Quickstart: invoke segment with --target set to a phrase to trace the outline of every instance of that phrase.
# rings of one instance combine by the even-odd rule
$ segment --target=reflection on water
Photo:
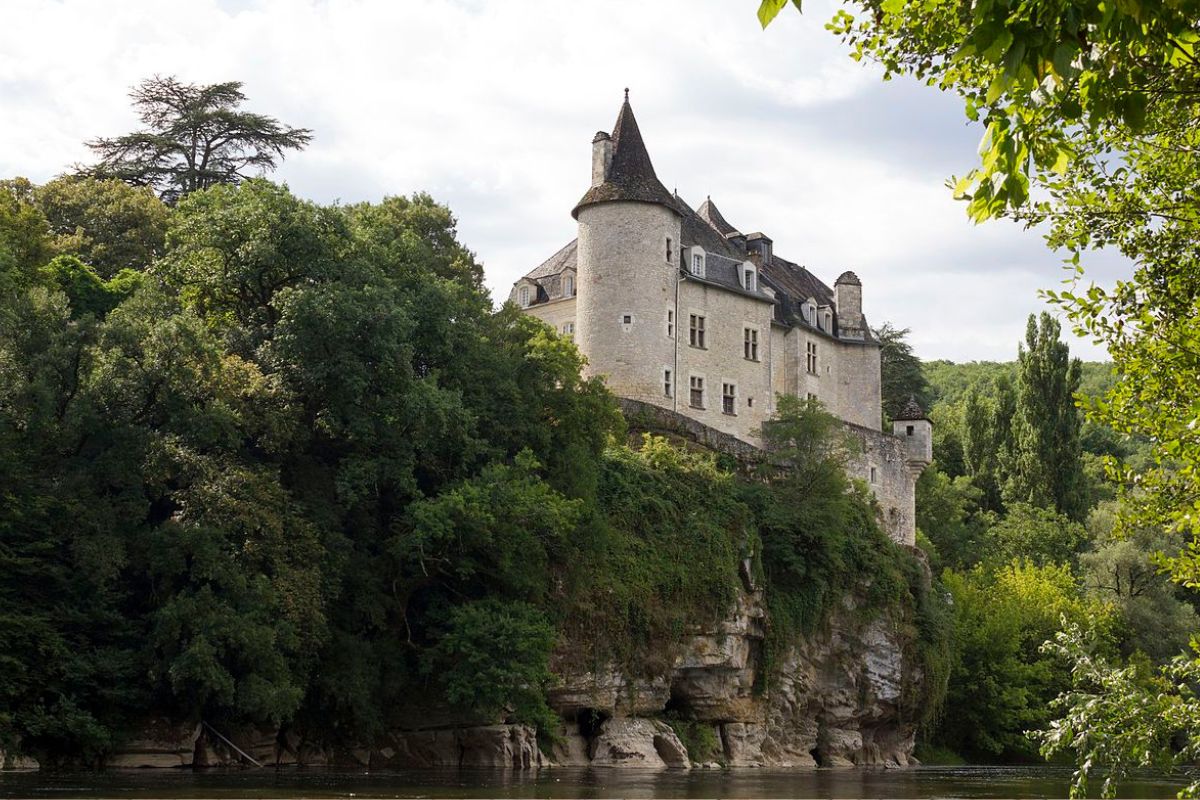
[[[1045,767],[922,767],[898,770],[863,770],[773,769],[662,771],[551,768],[532,773],[493,771],[444,770],[351,772],[304,769],[190,772],[169,770],[117,771],[95,774],[0,773],[0,797],[179,798],[480,798],[697,798],[720,797],[743,798],[1021,798],[1066,797],[1071,770]],[[1122,784],[1121,798],[1173,798],[1185,779],[1146,775]]]

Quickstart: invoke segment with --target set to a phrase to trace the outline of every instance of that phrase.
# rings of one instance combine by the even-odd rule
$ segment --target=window
[[[624,314],[622,317],[622,325],[632,325],[632,315],[628,314]]]
[[[755,273],[753,268],[746,268],[744,271],[744,288],[750,291],[755,291]]]
[[[664,397],[673,397],[673,380],[672,371],[669,369],[664,369],[664,379],[663,383],[664,387]]]
[[[747,399],[747,406],[752,408],[753,406],[754,399],[755,398],[751,397]]]
[[[806,369],[809,374],[817,374],[818,370],[817,357],[817,346],[815,342],[808,342],[806,345]]]
[[[753,361],[758,361],[758,330],[750,328],[744,328],[744,358]]]
[[[690,379],[690,395],[689,402],[692,407],[704,409],[704,379],[693,375]]]
[[[690,316],[690,335],[689,342],[691,346],[699,348],[705,348],[705,317],[694,314]]]
[[[702,277],[704,276],[704,258],[702,254],[693,254],[692,259],[692,267],[691,271],[694,275]]]
[[[722,409],[723,413],[731,415],[736,414],[736,385],[728,383],[722,383]]]
[[[575,279],[573,275],[567,275],[564,279],[564,292],[563,290],[564,297],[570,297],[575,295]]]
[[[667,310],[667,336],[670,338],[674,338],[674,310]]]
[[[565,322],[562,329],[563,335],[573,336],[575,327],[573,321]]]
[[[521,286],[518,290],[517,294],[518,300],[518,304],[522,307],[528,307],[530,304],[530,288],[527,286]]]
[[[666,240],[666,260],[669,264],[672,260],[672,240],[669,236]]]
[[[914,436],[914,425],[906,425],[906,436]]]
[[[870,483],[877,483],[877,472],[876,467],[872,466],[870,469]]]
[[[832,332],[832,316],[831,312],[827,311],[823,315],[823,323],[822,328],[827,332]]]
[[[807,401],[814,402],[818,400],[818,396],[815,393],[809,392],[806,397]]]

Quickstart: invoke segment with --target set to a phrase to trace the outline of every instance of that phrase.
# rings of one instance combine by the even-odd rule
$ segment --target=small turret
[[[914,397],[910,398],[893,422],[893,433],[905,439],[908,464],[919,473],[932,462],[932,423]]]
[[[838,332],[842,338],[865,339],[865,321],[862,311],[862,283],[854,272],[846,271],[839,276],[834,285],[834,302],[838,318]]]

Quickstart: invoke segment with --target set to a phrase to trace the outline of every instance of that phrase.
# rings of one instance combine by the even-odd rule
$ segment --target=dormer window
[[[563,297],[571,297],[575,295],[575,277],[571,274],[567,274],[564,279]]]
[[[692,255],[691,273],[697,276],[704,276],[704,258],[702,254],[697,253]]]
[[[756,270],[752,264],[743,264],[743,288],[752,292],[756,290]]]
[[[804,310],[804,318],[811,324],[816,324],[816,309],[815,304],[810,302],[805,305]]]
[[[524,285],[518,288],[517,295],[518,304],[523,308],[529,307],[531,293],[529,285]]]
[[[832,313],[829,311],[825,311],[824,316],[824,329],[828,332],[832,333]]]

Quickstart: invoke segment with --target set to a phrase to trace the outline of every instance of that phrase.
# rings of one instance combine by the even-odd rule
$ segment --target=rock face
[[[914,731],[901,712],[906,678],[904,640],[887,614],[864,620],[849,597],[834,613],[822,631],[805,639],[774,667],[766,690],[755,689],[760,666],[765,611],[759,593],[744,593],[731,614],[712,629],[695,631],[667,674],[633,680],[613,670],[567,677],[551,696],[551,704],[569,723],[554,754],[555,763],[577,765],[687,766],[686,752],[676,757],[678,739],[662,721],[643,718],[670,711],[675,716],[716,725],[725,763],[731,766],[903,766],[910,763]]]

